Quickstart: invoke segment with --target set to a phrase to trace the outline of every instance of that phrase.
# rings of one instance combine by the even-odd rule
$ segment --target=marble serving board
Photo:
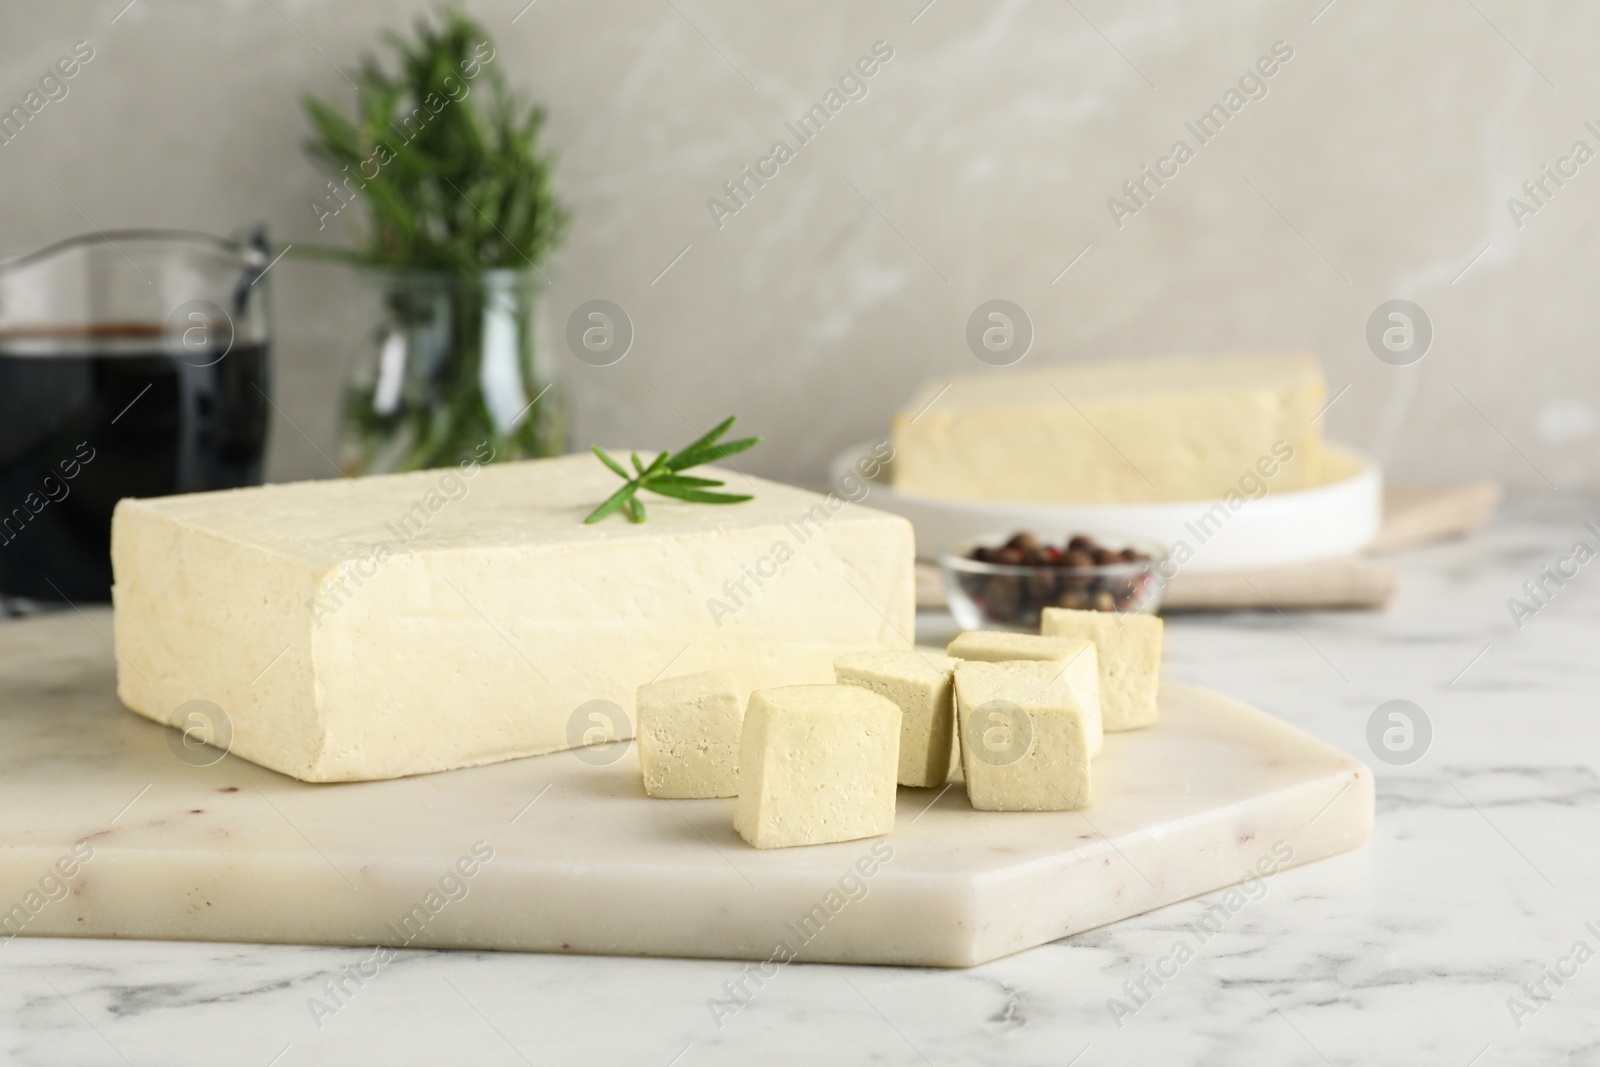
[[[1358,760],[1259,711],[1208,690],[1168,684],[1161,692],[1162,720],[1152,729],[1110,735],[1093,769],[1096,804],[1074,814],[974,812],[957,782],[942,791],[901,789],[894,833],[874,840],[770,851],[749,848],[731,829],[732,800],[662,801],[643,795],[635,751],[618,747],[610,764],[561,753],[473,769],[377,783],[306,785],[211,749],[186,749],[178,732],[124,711],[115,699],[109,613],[93,611],[0,625],[0,943],[14,934],[514,950],[966,967],[1272,872],[1357,848],[1373,829],[1373,778]]]

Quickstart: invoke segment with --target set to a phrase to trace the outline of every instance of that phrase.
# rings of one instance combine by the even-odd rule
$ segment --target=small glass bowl
[[[969,557],[976,547],[997,549],[1007,544],[1015,534],[986,535],[951,544],[937,554],[950,612],[961,629],[1005,629],[1038,632],[1044,607],[1062,607],[1118,612],[1153,613],[1159,608],[1164,582],[1160,568],[1169,559],[1166,548],[1120,535],[1077,531],[1063,536],[1036,535],[1043,544],[1061,547],[1073,536],[1086,536],[1102,547],[1113,550],[1134,549],[1150,558],[1084,567],[1067,567],[1056,564],[1005,564],[981,562]]]

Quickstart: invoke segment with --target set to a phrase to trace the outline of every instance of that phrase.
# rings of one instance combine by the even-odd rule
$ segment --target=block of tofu
[[[893,828],[902,712],[891,700],[855,685],[800,685],[757,691],[750,698],[741,742],[739,788],[733,828],[752,845],[764,849],[842,841],[886,834]]]
[[[648,795],[663,798],[712,798],[738,795],[738,759],[744,710],[733,676],[725,671],[707,671],[648,683],[637,690],[637,737],[644,788]]]
[[[850,650],[901,647],[914,622],[912,528],[898,517],[758,479],[737,480],[752,501],[718,507],[652,498],[643,525],[616,517],[588,526],[581,520],[620,483],[593,455],[120,501],[112,521],[118,696],[133,711],[164,723],[186,702],[202,698],[223,709],[232,727],[232,754],[306,781],[381,779],[483,764],[583,745],[588,718],[573,719],[580,706],[596,700],[616,705],[616,737],[631,736],[636,690],[670,665],[681,671],[727,668],[741,691],[833,679],[833,658]]]
[[[957,660],[988,662],[1029,661],[1053,661],[1060,664],[1062,677],[1074,690],[1084,714],[1091,758],[1098,756],[1103,746],[1102,702],[1097,651],[1092,641],[1077,638],[1046,636],[1000,631],[970,631],[959,634],[949,645],[946,653]]]
[[[1123,503],[1222,499],[1230,492],[1251,495],[1257,481],[1270,489],[1291,490],[1318,484],[1321,465],[1321,429],[1312,420],[1325,402],[1325,384],[1316,357],[1308,352],[1241,356],[1181,357],[1048,366],[932,383],[893,421],[893,481],[898,491],[948,498],[1050,503]]]
[[[1164,625],[1160,617],[1148,614],[1125,614],[1068,609],[1046,608],[1041,621],[1043,633],[1049,637],[1091,640],[1096,646],[1098,664],[1100,713],[1105,731],[1131,730],[1151,725],[1158,719],[1157,695],[1159,687]]]
[[[916,650],[853,652],[834,660],[837,683],[858,686],[890,699],[902,710],[898,780],[901,785],[924,788],[943,786],[950,775],[954,723],[952,677],[956,661],[945,656],[930,656]]]
[[[956,703],[966,787],[973,808],[989,811],[1032,811],[1075,810],[1092,805],[1090,761],[1084,712],[1072,688],[1064,682],[1054,664],[1046,661],[960,662],[955,671]]]

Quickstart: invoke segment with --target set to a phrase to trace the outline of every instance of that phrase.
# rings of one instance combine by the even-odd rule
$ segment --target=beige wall
[[[1215,4],[921,0],[773,5],[712,0],[537,0],[469,4],[497,36],[503,67],[549,106],[561,188],[577,215],[571,239],[557,258],[550,311],[558,326],[579,302],[602,296],[625,307],[638,330],[633,352],[617,366],[597,370],[568,357],[577,441],[674,445],[729,411],[769,438],[749,468],[792,480],[817,480],[838,446],[878,433],[920,379],[985,370],[965,346],[965,320],[979,302],[1000,296],[1024,307],[1037,330],[1029,361],[1292,346],[1321,352],[1333,388],[1351,387],[1327,415],[1332,435],[1380,453],[1398,478],[1452,480],[1488,472],[1523,486],[1600,484],[1600,373],[1595,364],[1600,158],[1586,165],[1518,228],[1506,200],[1580,139],[1600,151],[1600,80],[1589,53],[1600,34],[1600,8],[1484,0],[1394,4],[1358,0]],[[301,91],[329,94],[380,28],[399,25],[421,5],[393,0],[136,0],[88,4],[6,4],[0,15],[0,99],[8,108],[76,39],[91,41],[97,56],[17,140],[0,148],[0,255],[88,228],[48,178],[97,226],[171,225],[223,231],[264,219],[280,241],[311,241],[319,172],[301,156]],[[278,478],[325,475],[334,432],[334,388],[373,322],[370,300],[344,269],[283,261],[272,272],[280,370],[278,402],[297,427],[276,424],[270,471]],[[880,39],[894,59],[719,232],[705,201],[771,144]],[[1115,225],[1105,203],[1145,163],[1154,163],[1199,115],[1280,39],[1294,58],[1136,214]],[[1378,303],[1403,296],[1423,306],[1436,329],[1431,353],[1410,368],[1382,364],[1366,346],[1366,320]]]

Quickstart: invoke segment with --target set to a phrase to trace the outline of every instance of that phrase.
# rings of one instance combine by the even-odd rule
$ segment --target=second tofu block
[[[1163,637],[1163,622],[1158,616],[1048,608],[1043,612],[1042,633],[1056,638],[1089,639],[1097,647],[1101,714],[1106,731],[1133,730],[1153,724],[1158,718],[1157,698]]]
[[[753,692],[747,709],[740,750],[739,792],[733,819],[735,831],[759,849],[851,840],[888,833],[893,828],[902,712],[891,700],[857,686],[801,685]]]
[[[959,660],[989,662],[1030,661],[1053,661],[1063,665],[1063,677],[1073,689],[1084,712],[1091,758],[1098,756],[1103,746],[1101,671],[1097,649],[1092,641],[1075,637],[1034,635],[999,631],[972,631],[959,634],[947,648],[948,655]]]
[[[955,669],[956,704],[968,798],[975,809],[991,811],[1077,810],[1092,805],[1088,742],[1083,711],[1073,691],[1052,662],[964,662]]]
[[[874,651],[845,654],[834,661],[837,683],[864,688],[892,700],[902,710],[898,779],[900,785],[925,788],[943,786],[950,773],[954,715],[953,711],[952,676],[956,661],[947,657],[928,655],[912,650],[895,651]]]
[[[708,671],[659,681],[639,687],[637,697],[639,754],[645,791],[651,796],[665,798],[708,798],[737,796],[738,789],[738,758],[744,712],[733,677],[726,671]]]
[[[1307,351],[1053,364],[930,382],[893,421],[894,483],[897,491],[954,499],[1024,503],[1117,504],[1218,499],[1238,489],[1241,475],[1254,471],[1273,493],[1316,485],[1321,468],[1322,432],[1315,416],[1326,400],[1326,386],[1317,358]]]

